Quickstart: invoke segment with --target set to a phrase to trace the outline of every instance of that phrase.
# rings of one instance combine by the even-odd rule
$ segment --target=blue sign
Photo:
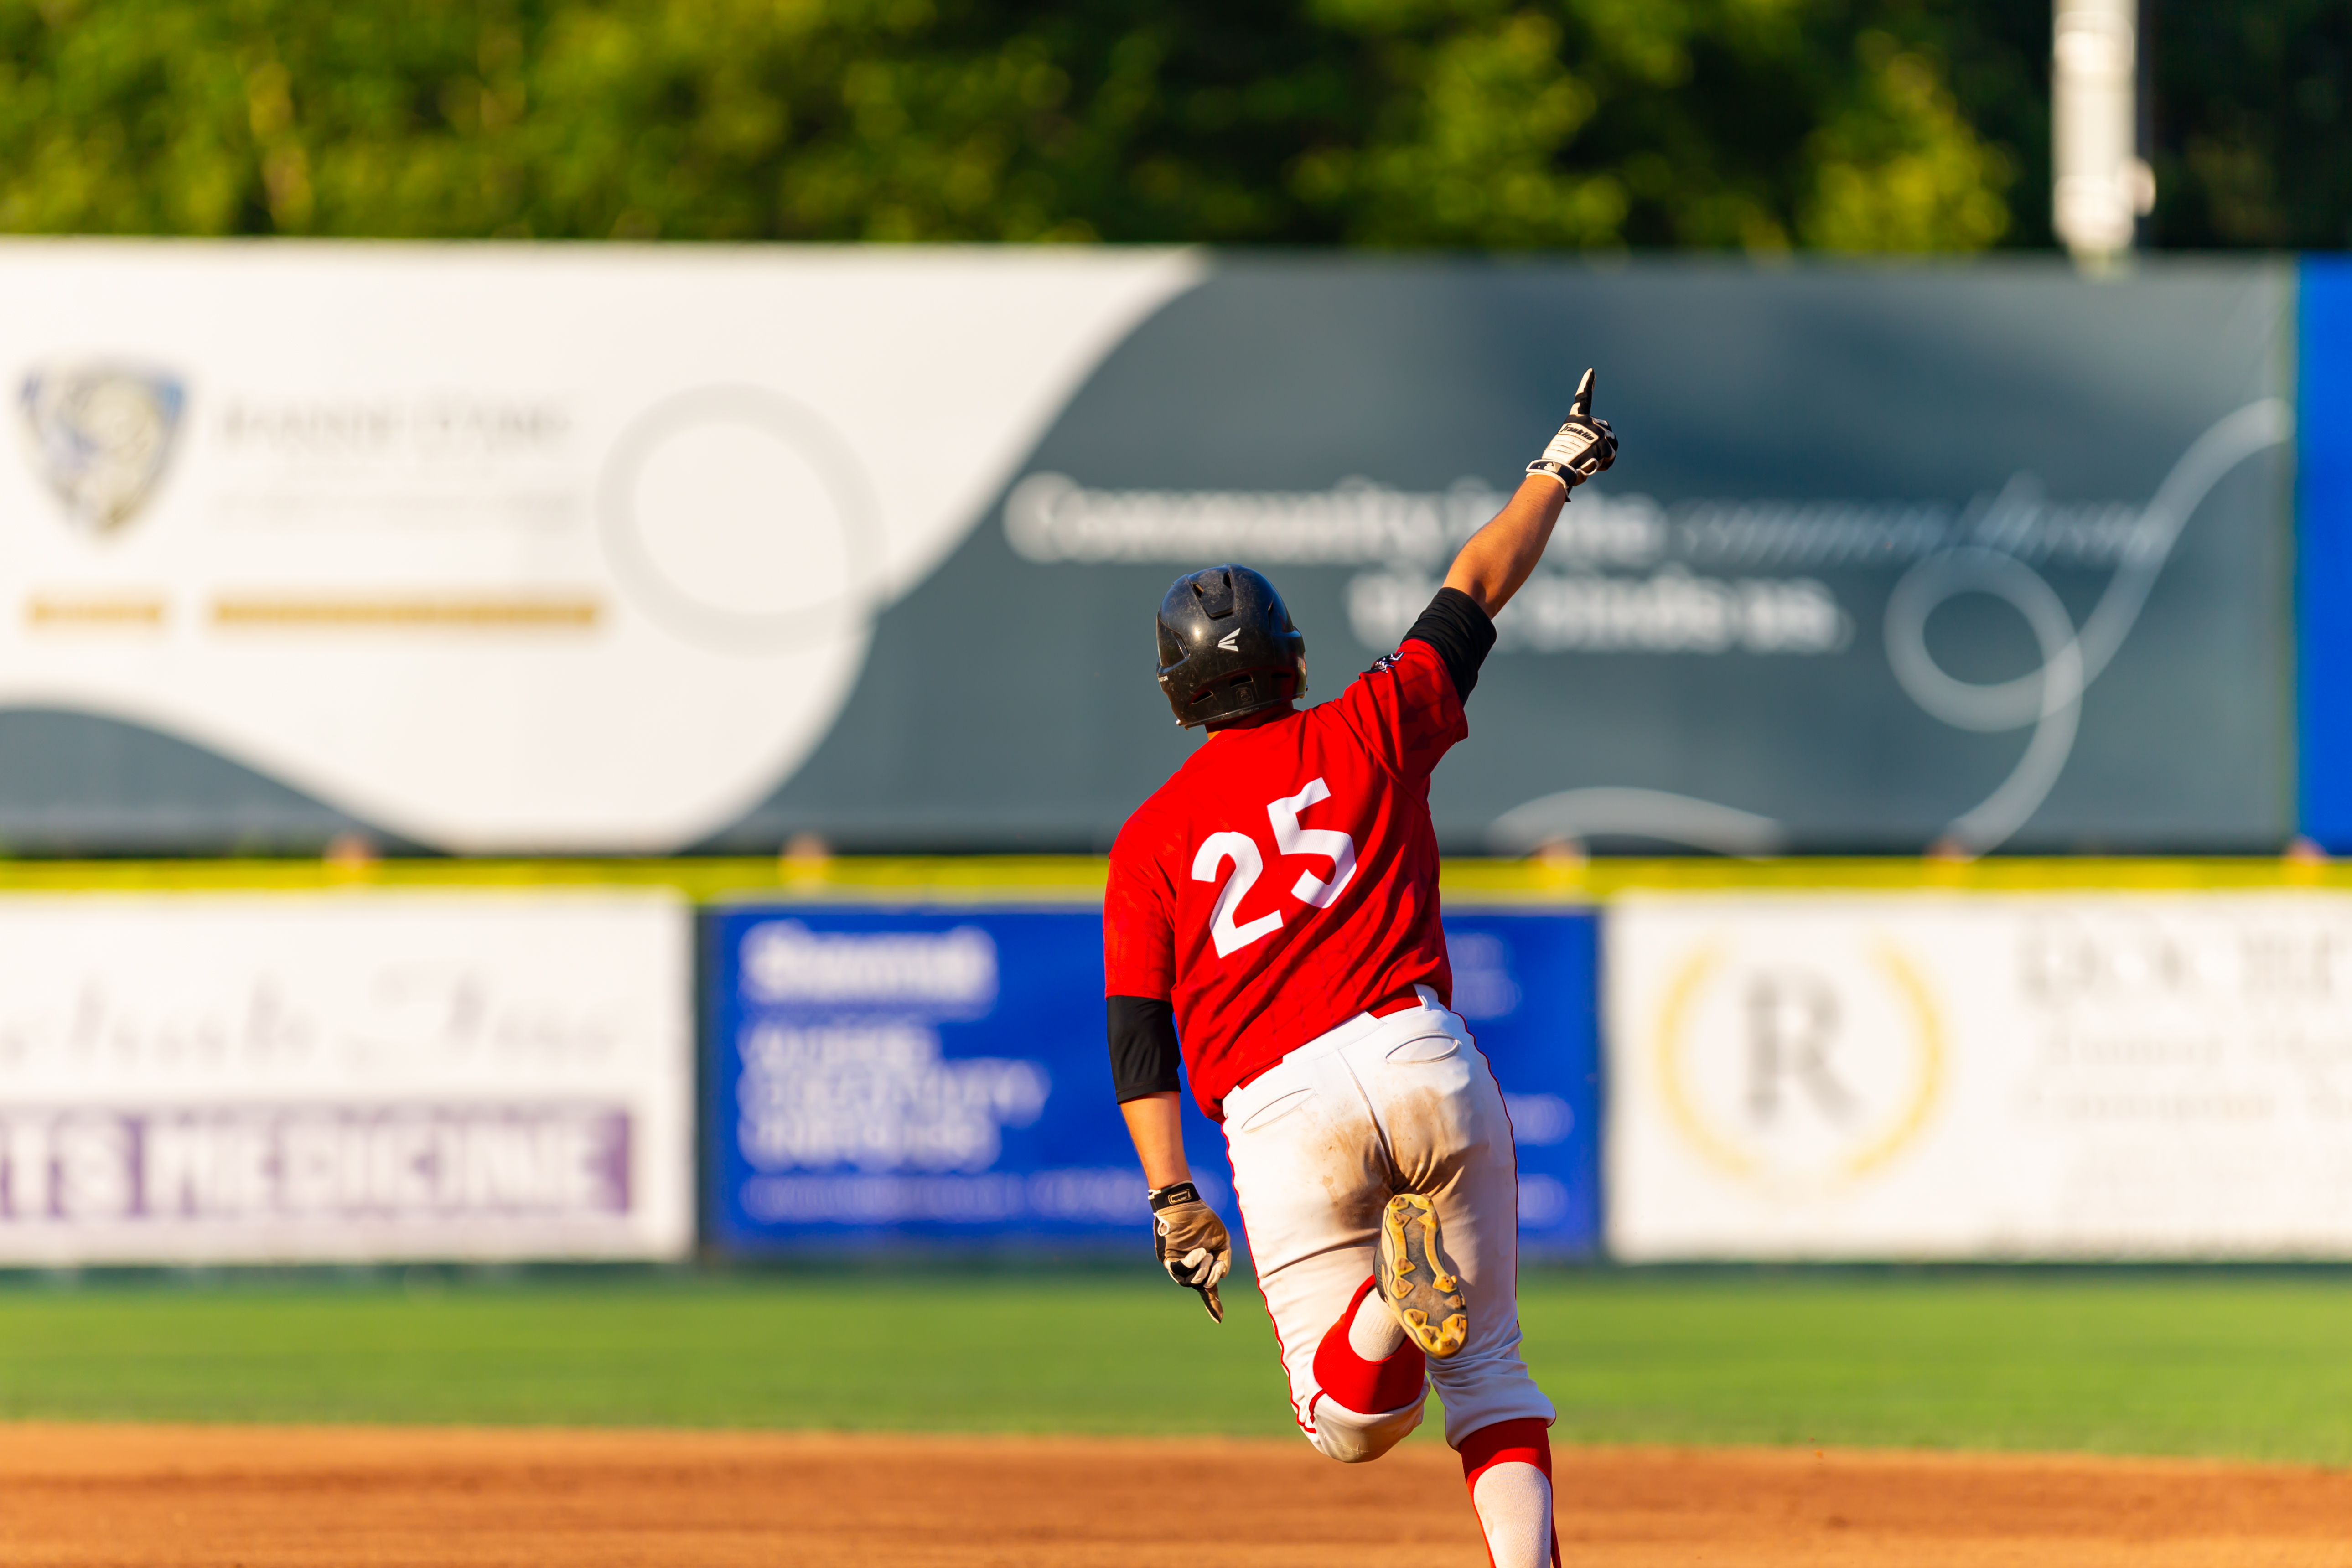
[[[2297,586],[2300,829],[2332,854],[2352,853],[2352,261],[2313,256],[2300,263]]]
[[[1113,1099],[1105,1047],[1099,911],[1088,910],[871,909],[813,906],[735,906],[710,915],[709,1143],[713,1239],[734,1250],[956,1240],[1143,1244],[1148,1218],[1144,1184]],[[1455,998],[1505,1087],[1520,1145],[1522,1231],[1531,1251],[1584,1254],[1599,1245],[1594,918],[1586,913],[1480,914],[1447,920],[1457,976]],[[1194,1178],[1212,1203],[1234,1217],[1222,1133],[1187,1104],[1186,1136]]]

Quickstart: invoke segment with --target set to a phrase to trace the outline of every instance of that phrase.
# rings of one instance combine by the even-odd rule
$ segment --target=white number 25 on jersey
[[[1280,929],[1284,919],[1278,910],[1237,926],[1233,913],[1264,871],[1263,858],[1255,839],[1238,831],[1223,831],[1207,837],[1195,855],[1191,874],[1195,882],[1214,882],[1228,859],[1234,867],[1219,893],[1212,917],[1211,935],[1221,958]],[[1328,908],[1349,884],[1356,868],[1356,847],[1349,834],[1335,830],[1303,827],[1297,813],[1330,796],[1324,780],[1318,776],[1292,795],[1274,800],[1265,809],[1280,855],[1311,855],[1329,859],[1332,867],[1328,880],[1303,871],[1289,891],[1309,907]]]

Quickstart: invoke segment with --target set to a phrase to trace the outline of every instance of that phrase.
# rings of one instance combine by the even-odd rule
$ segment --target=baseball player
[[[1451,977],[1439,910],[1437,849],[1425,798],[1432,769],[1467,731],[1463,708],[1495,637],[1493,619],[1535,568],[1571,489],[1614,461],[1616,437],[1592,414],[1590,370],[1563,424],[1505,509],[1461,548],[1440,591],[1401,644],[1331,701],[1307,710],[1304,641],[1270,583],[1252,569],[1230,564],[1180,578],[1158,610],[1159,679],[1180,723],[1210,731],[1192,758],[1126,822],[1112,849],[1104,921],[1108,1039],[1117,1094],[1149,1183],[1159,1259],[1222,1322],[1218,1287],[1232,1263],[1229,1233],[1192,1184],[1179,1129],[1179,1064],[1205,1113],[1223,1124],[1241,1217],[1281,1350],[1297,1424],[1318,1450],[1345,1463],[1377,1459],[1418,1425],[1433,1383],[1495,1568],[1557,1565],[1548,1428],[1556,1414],[1522,1363],[1516,1303],[1517,1179],[1513,1138],[1495,1078],[1450,1001]]]

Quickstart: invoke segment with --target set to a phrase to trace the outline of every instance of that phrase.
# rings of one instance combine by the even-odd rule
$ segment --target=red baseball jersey
[[[1338,699],[1254,728],[1219,730],[1124,825],[1111,850],[1105,923],[1106,994],[1170,999],[1193,1096],[1213,1119],[1224,1096],[1295,1048],[1362,1012],[1412,997],[1414,985],[1428,985],[1450,1005],[1451,974],[1439,915],[1438,854],[1426,801],[1431,770],[1468,729],[1452,679],[1433,647],[1413,639],[1354,680]]]

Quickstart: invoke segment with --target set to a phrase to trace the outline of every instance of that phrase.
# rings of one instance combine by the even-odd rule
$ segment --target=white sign
[[[1725,1257],[2352,1256],[2352,898],[2311,892],[2199,895],[1627,897],[1612,909],[1606,943],[1610,1072],[1607,1188],[1612,1250],[1628,1259]]]
[[[671,1257],[690,1247],[693,1218],[690,914],[671,895],[600,892],[0,898],[0,1258],[14,1262],[447,1258]]]
[[[739,1140],[745,1160],[761,1171],[849,1164],[874,1171],[986,1172],[1002,1153],[1002,1128],[1032,1126],[1045,1110],[1053,1084],[1045,1064],[1033,1058],[943,1058],[936,1030],[921,1020],[887,1019],[807,1026],[772,1022],[752,1026],[740,1046],[744,1068],[738,1085]]]
[[[755,925],[744,939],[741,954],[746,993],[760,1003],[816,1005],[848,1003],[918,1005],[945,1010],[950,1015],[984,1013],[996,997],[998,979],[996,948],[985,929],[968,925],[946,932],[813,933],[798,921],[784,920]]]
[[[798,766],[832,723],[864,661],[876,616],[954,550],[1080,382],[1139,319],[1200,278],[1200,259],[1174,251],[353,246],[40,242],[0,246],[0,365],[16,438],[0,440],[0,518],[10,576],[0,604],[0,707],[58,706],[142,724],[190,741],[396,834],[456,851],[656,851],[686,845],[734,821]]]

